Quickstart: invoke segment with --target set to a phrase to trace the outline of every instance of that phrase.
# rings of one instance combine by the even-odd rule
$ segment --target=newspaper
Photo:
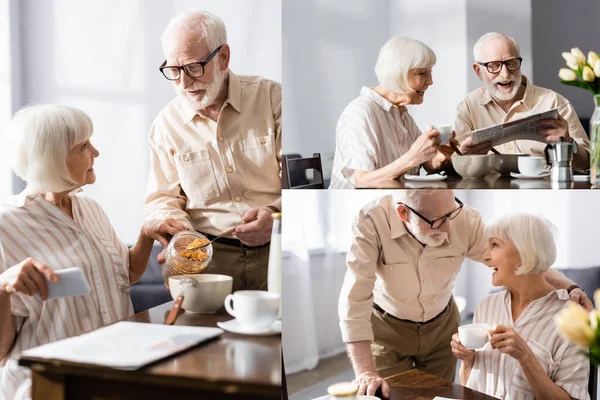
[[[493,146],[499,145],[516,140],[533,140],[545,143],[542,136],[536,133],[537,122],[544,119],[558,119],[558,109],[557,108],[541,113],[532,115],[522,119],[472,131],[471,136],[474,144],[478,144],[484,142],[491,141]]]
[[[27,350],[21,353],[22,356],[61,360],[79,363],[96,365],[125,370],[134,370],[158,360],[187,349],[218,336],[224,332],[220,328],[175,326],[122,321],[96,330],[86,334],[54,342]]]

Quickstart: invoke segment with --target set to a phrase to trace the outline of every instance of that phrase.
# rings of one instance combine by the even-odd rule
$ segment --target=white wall
[[[162,77],[158,69],[163,60],[160,37],[170,18],[187,9],[205,9],[220,16],[228,27],[228,41],[232,50],[231,69],[238,74],[258,74],[281,82],[281,2],[276,0],[130,0],[122,2],[63,0],[23,0],[16,2],[21,12],[10,22],[20,28],[20,44],[13,48],[13,65],[22,65],[22,84],[19,88],[20,101],[13,108],[12,112],[28,103],[63,103],[81,108],[91,116],[95,126],[93,141],[100,151],[96,169],[98,178],[96,184],[84,189],[86,193],[100,202],[107,212],[121,239],[128,243],[134,243],[144,219],[143,205],[149,165],[147,135],[154,116],[175,96],[172,84]]]
[[[9,20],[10,18],[10,5],[9,0],[0,0],[0,54],[6,54],[8,57],[0,57],[0,126],[5,125],[11,118],[12,86],[10,58],[10,46],[11,36]],[[12,178],[11,171],[4,165],[0,165],[0,199],[11,194],[12,194]],[[0,144],[0,157],[4,157],[4,153]]]
[[[590,118],[594,109],[591,93],[579,88],[562,85],[557,75],[560,68],[566,67],[561,53],[567,51],[574,47],[579,47],[586,55],[590,49],[600,53],[600,43],[598,39],[598,16],[600,16],[600,2],[596,0],[581,0],[575,1],[553,0],[532,0],[533,7],[532,18],[532,34],[535,45],[533,51],[533,59],[535,79],[535,84],[555,90],[571,101],[579,116],[585,118]]]

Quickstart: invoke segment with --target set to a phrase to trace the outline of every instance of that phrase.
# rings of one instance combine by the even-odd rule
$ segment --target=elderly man
[[[466,154],[486,154],[491,147],[490,142],[474,145],[469,133],[474,130],[521,119],[530,115],[558,108],[559,120],[547,119],[539,122],[537,132],[542,140],[549,143],[561,141],[574,142],[577,148],[573,163],[574,168],[581,170],[589,170],[589,141],[573,107],[569,101],[554,91],[533,85],[521,73],[520,69],[522,60],[518,43],[510,37],[493,31],[482,36],[475,44],[473,69],[484,85],[468,94],[458,106],[455,127],[457,138],[461,143],[461,151]],[[495,147],[502,153],[525,153],[543,157],[545,144],[535,141],[517,140]]]
[[[211,13],[200,11],[182,13],[171,20],[162,37],[162,47],[166,59],[160,69],[165,78],[173,82],[177,95],[157,116],[150,131],[151,168],[146,199],[147,219],[176,219],[187,228],[201,232],[211,239],[236,226],[234,237],[219,238],[214,244],[214,254],[207,272],[226,274],[233,277],[233,290],[246,289],[266,289],[268,252],[272,224],[271,213],[281,211],[281,87],[279,83],[255,76],[238,76],[229,70],[230,52],[223,21]],[[159,257],[159,262],[164,262],[164,251]]]
[[[380,385],[386,398],[390,388],[381,377],[417,368],[452,381],[455,377],[456,361],[448,344],[460,323],[459,312],[452,298],[454,282],[465,257],[482,263],[488,245],[483,233],[484,227],[479,213],[456,198],[451,190],[430,190],[397,191],[374,201],[364,207],[353,224],[353,243],[347,255],[347,270],[339,301],[340,328],[362,394],[372,395]],[[556,288],[568,288],[572,298],[591,308],[591,304],[581,289],[556,271],[550,270],[545,273],[546,279]]]

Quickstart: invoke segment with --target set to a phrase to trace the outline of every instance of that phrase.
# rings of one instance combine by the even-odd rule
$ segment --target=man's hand
[[[239,226],[236,230],[234,234],[241,242],[248,246],[259,246],[269,242],[271,237],[272,221],[271,214],[274,212],[268,208],[256,208],[247,211],[243,217],[244,224]],[[252,221],[255,217],[257,220]]]
[[[500,352],[508,355],[519,361],[520,361],[533,354],[531,350],[525,341],[515,332],[513,328],[500,325],[496,325],[491,328],[489,332],[491,336],[490,342],[492,349],[496,349]]]
[[[173,236],[181,231],[187,230],[186,226],[180,222],[172,218],[168,218],[163,220],[152,220],[148,221],[143,225],[142,230],[142,234],[148,237],[159,241],[161,245],[166,246],[168,245],[169,241],[166,237],[167,234]]]
[[[537,134],[541,135],[545,141],[550,143],[557,142],[563,140],[567,142],[573,141],[569,134],[568,123],[559,113],[557,120],[553,119],[547,119],[541,120],[537,122]]]
[[[575,288],[569,293],[570,299],[571,301],[575,302],[580,305],[587,311],[589,312],[593,310],[593,305],[583,290],[579,288]]]
[[[493,147],[490,141],[481,143],[476,145],[473,142],[472,138],[469,136],[460,144],[460,148],[461,153],[465,155],[472,154],[487,154],[491,149]]]
[[[382,393],[384,398],[388,398],[390,389],[389,384],[375,372],[366,371],[357,376],[353,383],[357,384],[359,387],[358,395],[363,395],[374,396],[378,388],[381,387]]]
[[[158,264],[164,264],[166,260],[166,254],[167,248],[165,247],[157,256],[157,260]]]

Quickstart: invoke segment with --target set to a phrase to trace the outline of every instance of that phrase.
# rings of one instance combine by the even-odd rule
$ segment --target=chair
[[[598,371],[597,367],[591,363],[590,364],[590,372],[588,386],[588,392],[589,394],[591,399],[593,400],[597,399],[597,389]]]
[[[302,158],[297,154],[283,155],[282,171],[282,183],[283,189],[325,189],[321,159],[320,153],[316,153],[310,158]],[[306,177],[306,171],[311,169],[313,170],[313,179],[311,183]]]

